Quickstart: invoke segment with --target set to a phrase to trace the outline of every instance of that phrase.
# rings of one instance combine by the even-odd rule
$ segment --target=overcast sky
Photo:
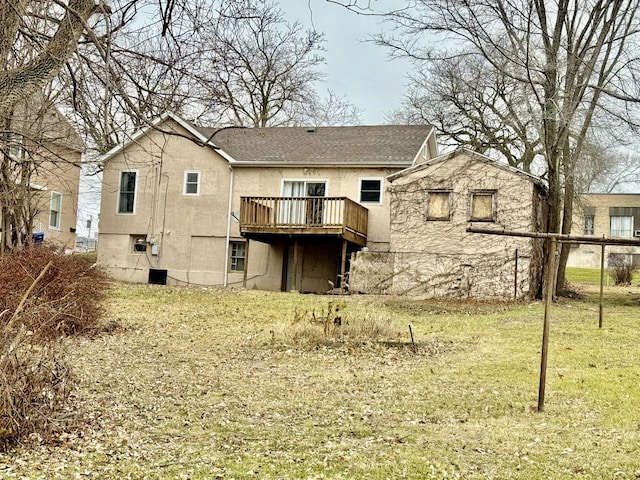
[[[326,81],[317,87],[320,92],[330,89],[340,96],[344,96],[353,104],[362,110],[362,123],[370,125],[384,123],[384,114],[397,108],[404,94],[411,65],[407,60],[389,60],[387,49],[364,41],[372,34],[381,32],[384,27],[379,17],[355,14],[340,6],[323,0],[277,0],[289,21],[298,21],[302,24],[325,34],[324,52]],[[398,0],[378,0],[373,4],[378,8],[398,6]]]

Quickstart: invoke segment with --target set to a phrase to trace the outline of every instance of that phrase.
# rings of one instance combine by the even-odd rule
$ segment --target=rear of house
[[[410,126],[226,129],[198,128],[172,114],[166,114],[157,124],[105,156],[104,165],[98,261],[115,278],[134,282],[234,286],[272,290],[323,292],[343,281],[351,253],[366,247],[373,251],[387,251],[390,245],[388,175],[435,156],[436,147],[432,126]]]

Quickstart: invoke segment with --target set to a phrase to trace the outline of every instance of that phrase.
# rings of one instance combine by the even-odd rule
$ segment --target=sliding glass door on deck
[[[284,181],[282,193],[283,197],[318,197],[316,198],[290,198],[281,201],[278,216],[278,223],[283,224],[306,225],[315,225],[322,224],[324,203],[321,197],[325,197],[326,187],[325,182],[288,181]]]

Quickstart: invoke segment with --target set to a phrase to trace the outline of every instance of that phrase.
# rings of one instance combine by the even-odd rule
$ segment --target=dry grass
[[[368,333],[366,343],[331,333],[329,343],[319,318],[326,316],[331,297],[244,291],[123,285],[114,290],[105,305],[110,318],[128,328],[106,337],[66,339],[81,386],[72,400],[86,427],[60,438],[61,446],[26,445],[0,458],[1,478],[200,479],[325,479],[446,478],[483,479],[636,478],[640,473],[640,395],[638,391],[640,344],[636,338],[638,289],[612,290],[618,296],[607,304],[604,329],[597,329],[597,305],[587,289],[584,301],[564,300],[553,307],[546,410],[540,414],[531,409],[536,405],[542,311],[540,303],[506,304],[417,301],[379,297],[344,297],[343,319],[370,319],[386,328],[377,338]],[[313,311],[319,324],[301,337],[322,340],[295,342],[285,332],[296,324],[313,323]],[[409,347],[409,323],[419,347],[417,355]]]

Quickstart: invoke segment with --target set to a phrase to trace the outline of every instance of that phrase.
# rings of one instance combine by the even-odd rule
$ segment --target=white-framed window
[[[610,237],[633,237],[633,228],[634,222],[633,216],[610,216]]]
[[[130,170],[126,171],[121,171],[120,174],[118,196],[118,202],[117,213],[122,214],[131,214],[135,213],[135,206],[138,172],[135,170]]]
[[[469,221],[488,222],[494,222],[496,219],[496,191],[483,190],[481,191],[473,191],[470,193],[469,214]]]
[[[449,190],[430,190],[426,192],[426,202],[427,206],[426,211],[426,220],[431,221],[447,221],[451,219],[452,203],[452,192]]]
[[[594,235],[595,220],[595,216],[593,215],[585,215],[584,218],[584,235]]]
[[[184,183],[183,194],[195,196],[199,195],[200,191],[200,171],[190,170],[192,171],[185,171],[184,176]]]
[[[50,200],[49,227],[50,228],[60,231],[61,223],[62,194],[62,193],[54,191],[52,190]]]
[[[23,156],[23,150],[24,136],[20,134],[15,133],[11,135],[10,140],[8,155],[11,159],[16,160],[21,160]]]
[[[230,244],[230,261],[230,271],[244,271],[245,267],[246,242],[231,241]]]
[[[147,244],[146,235],[136,234],[138,235],[130,235],[131,252],[139,254],[147,252]]]
[[[361,178],[359,181],[359,199],[360,203],[365,203],[382,204],[382,194],[383,178]]]

